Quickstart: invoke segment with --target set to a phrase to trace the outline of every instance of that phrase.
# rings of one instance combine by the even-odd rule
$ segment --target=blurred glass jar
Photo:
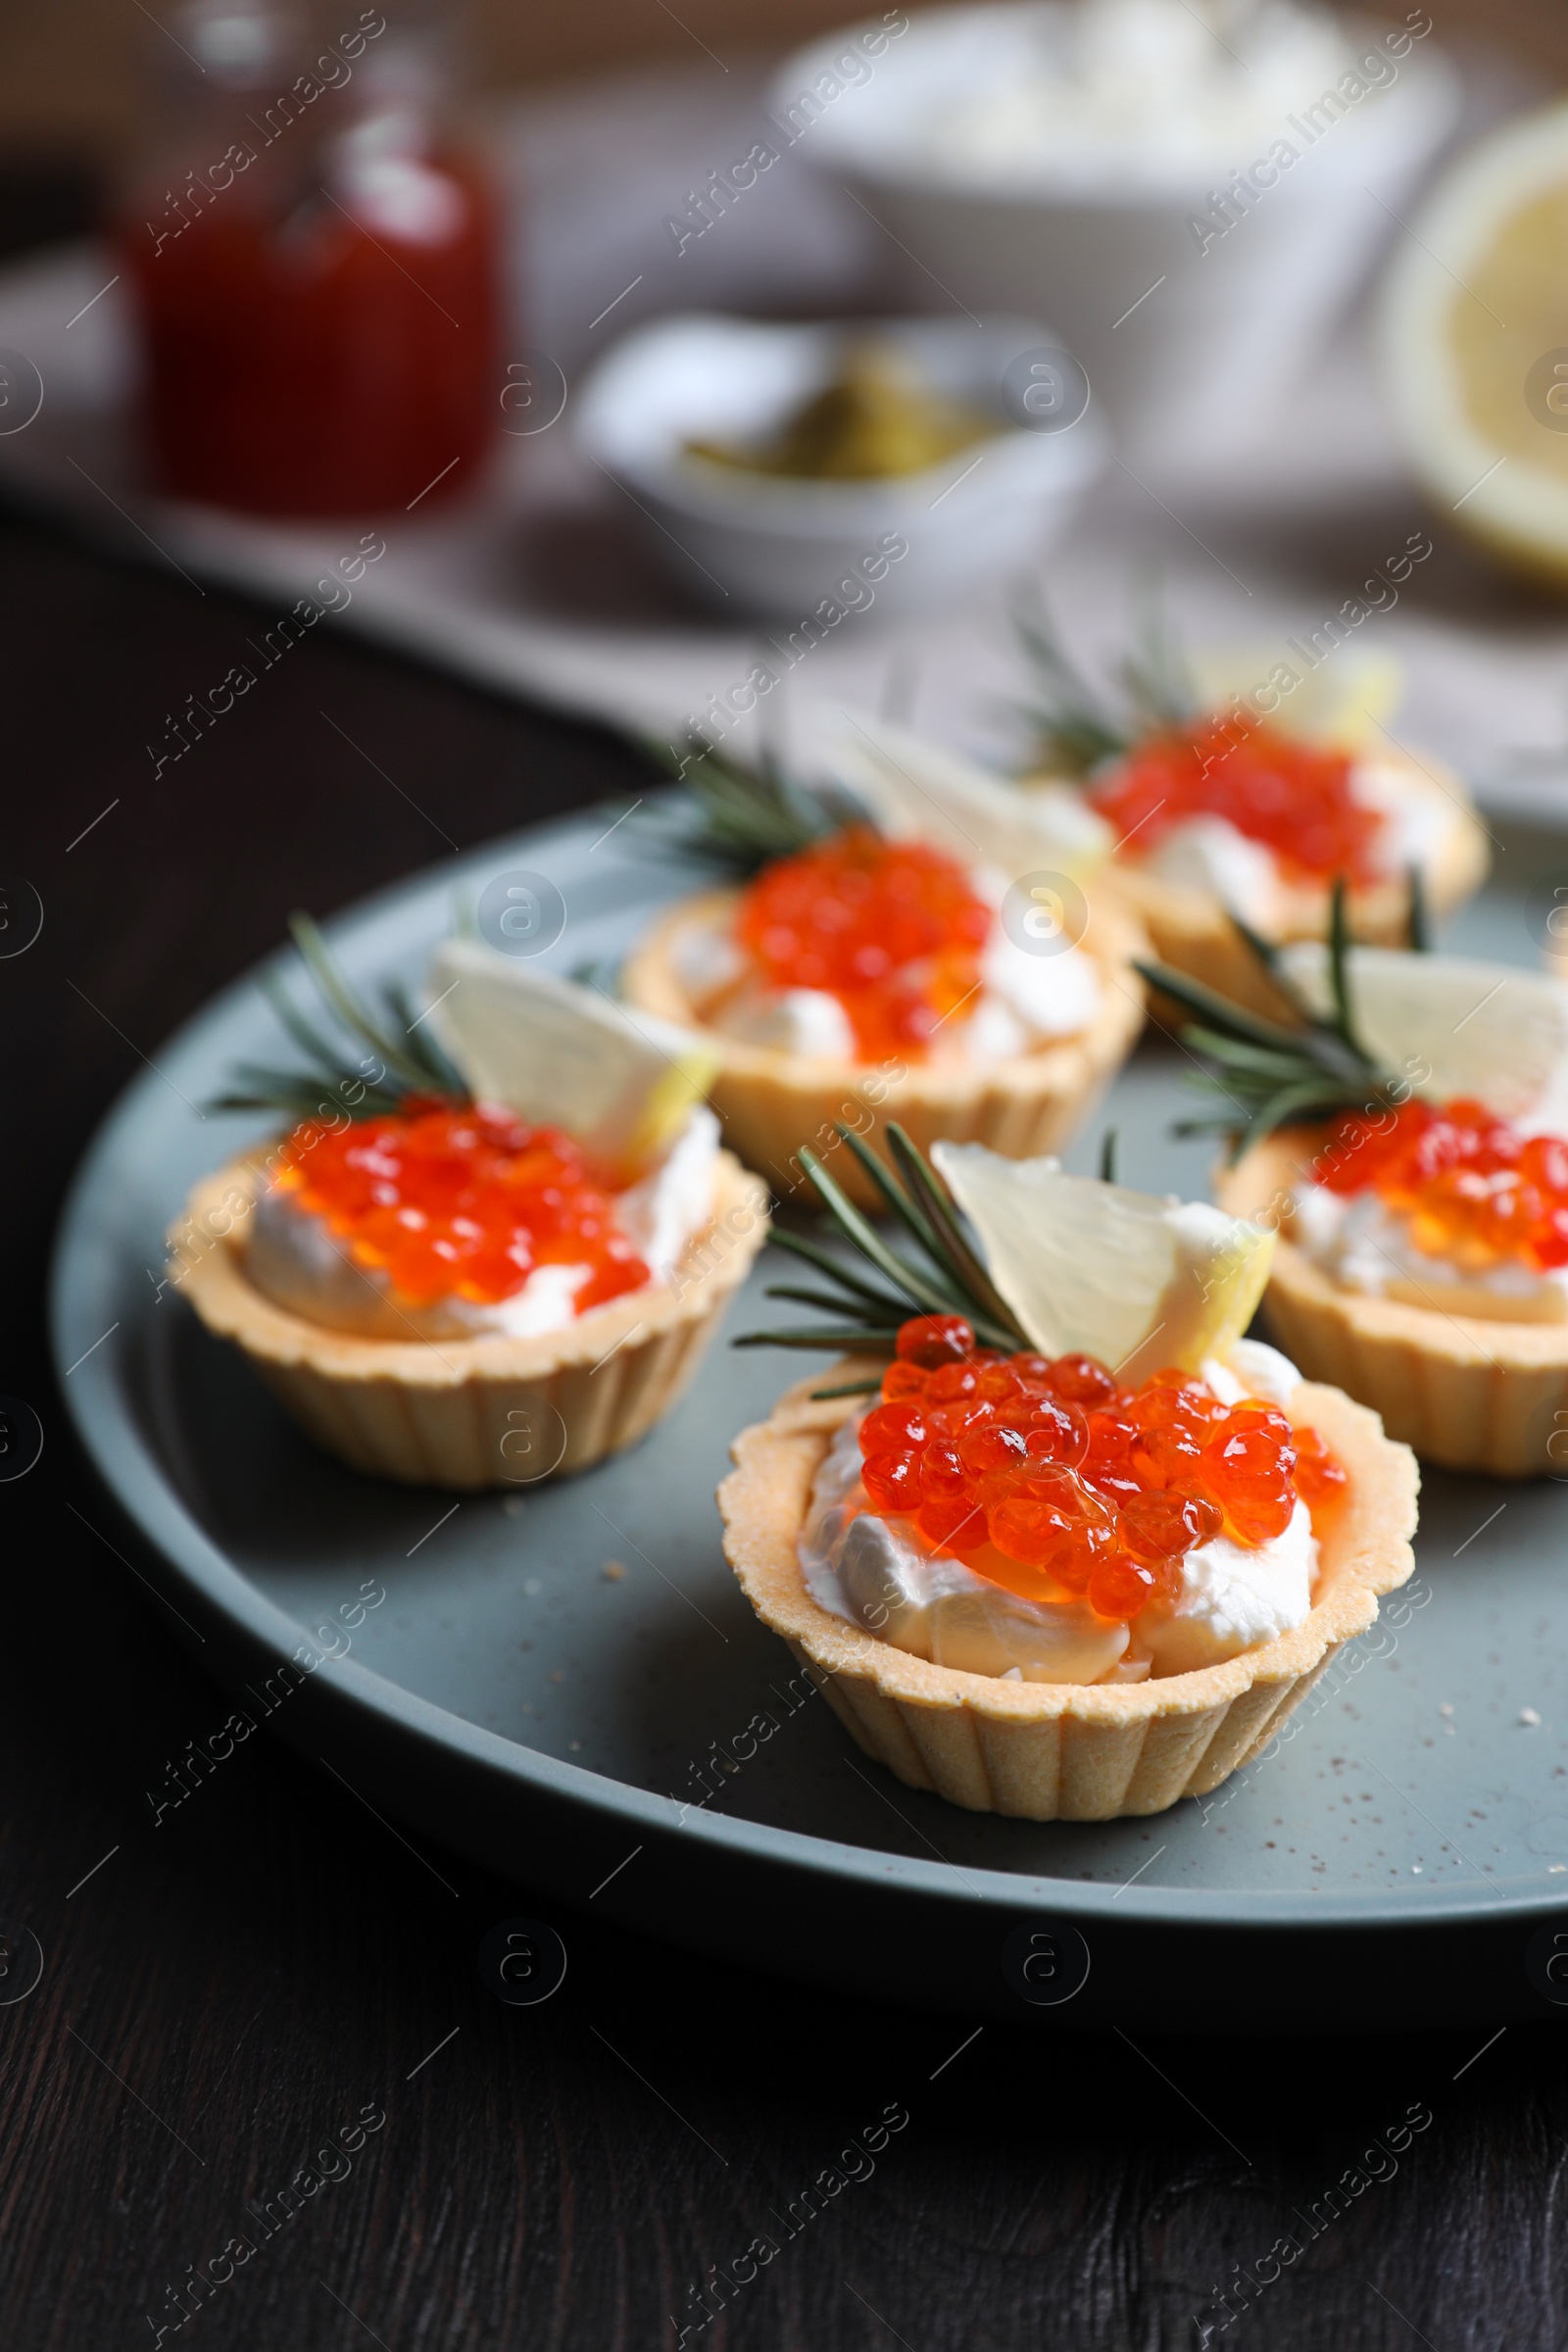
[[[268,0],[194,0],[171,18],[160,55],[163,104],[154,145],[120,208],[115,233],[140,330],[143,441],[161,487],[175,495],[263,514],[305,517],[373,513],[469,490],[498,419],[499,208],[483,167],[453,140],[447,122],[450,10],[312,0],[294,8]]]

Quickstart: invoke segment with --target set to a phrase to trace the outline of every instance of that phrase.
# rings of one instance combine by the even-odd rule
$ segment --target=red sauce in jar
[[[177,496],[270,514],[311,516],[396,511],[468,490],[499,417],[497,225],[493,198],[479,171],[459,157],[422,153],[374,158],[326,176],[279,214],[262,203],[262,172],[208,191],[188,190],[175,211],[157,201],[158,221],[126,220],[120,231],[120,263],[132,286],[142,335],[142,433],[161,487]]]

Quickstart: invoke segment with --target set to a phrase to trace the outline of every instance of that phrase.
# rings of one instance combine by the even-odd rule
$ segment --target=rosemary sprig
[[[303,1066],[284,1069],[249,1062],[234,1065],[233,1087],[208,1105],[222,1110],[276,1110],[298,1120],[319,1113],[324,1093],[354,1120],[395,1111],[407,1096],[414,1094],[466,1101],[468,1091],[463,1078],[414,1013],[406,991],[394,984],[383,989],[381,1012],[359,996],[339,969],[314,920],[301,912],[290,918],[290,931],[318,999],[313,1018],[302,1011],[278,980],[270,977],[261,985],[274,1015],[303,1057]],[[369,1076],[367,1063],[374,1063],[377,1075]],[[354,1058],[353,1047],[368,1050]]]
[[[830,1293],[789,1285],[771,1286],[764,1296],[829,1309],[839,1318],[833,1325],[748,1333],[733,1342],[736,1347],[839,1348],[853,1353],[892,1353],[901,1323],[918,1314],[949,1313],[964,1316],[982,1344],[1013,1351],[1029,1348],[1027,1336],[996,1290],[946,1185],[900,1125],[892,1123],[887,1138],[899,1173],[892,1173],[855,1133],[842,1125],[837,1131],[875,1185],[895,1228],[896,1249],[855,1206],[815,1153],[803,1148],[800,1158],[840,1235],[866,1264],[844,1261],[816,1243],[776,1227],[771,1240],[812,1265],[834,1286]],[[873,1378],[813,1394],[828,1396],[873,1393],[880,1384]]]
[[[1151,564],[1135,584],[1132,648],[1121,666],[1120,679],[1142,732],[1179,727],[1200,716],[1199,689],[1170,626],[1159,566]]]
[[[1014,609],[1014,626],[1029,665],[1036,697],[1019,711],[1031,727],[1035,760],[1050,772],[1083,779],[1150,734],[1188,725],[1200,713],[1197,689],[1168,627],[1157,578],[1146,579],[1138,596],[1131,650],[1120,666],[1117,682],[1121,697],[1091,682],[1065,653],[1043,598],[1038,595]]]
[[[1407,945],[1412,953],[1431,953],[1434,948],[1434,930],[1424,871],[1418,863],[1411,862],[1407,875],[1408,891]]]
[[[1014,609],[1013,625],[1029,664],[1035,699],[1018,707],[1017,713],[1029,726],[1035,762],[1051,773],[1085,779],[1098,767],[1130,749],[1131,736],[1100,692],[1079,672],[1062,648],[1042,598]]]
[[[648,737],[645,747],[665,772],[688,787],[694,806],[657,810],[636,828],[643,839],[662,854],[699,859],[745,878],[774,859],[792,856],[851,824],[872,821],[858,802],[835,786],[809,790],[788,776],[769,746],[754,767],[732,758],[694,731],[685,738],[685,758],[678,760],[669,747]]]
[[[1383,1066],[1361,1041],[1350,977],[1347,890],[1342,878],[1333,885],[1328,945],[1330,1007],[1321,1015],[1290,980],[1279,949],[1233,915],[1237,930],[1300,1023],[1293,1029],[1253,1014],[1197,981],[1162,964],[1139,962],[1136,967],[1149,983],[1194,1017],[1181,1030],[1182,1041],[1209,1066],[1192,1083],[1226,1105],[1205,1116],[1182,1121],[1174,1131],[1181,1136],[1217,1135],[1230,1138],[1232,1162],[1287,1122],[1323,1120],[1345,1110],[1397,1102],[1408,1096],[1408,1084]],[[1411,936],[1414,945],[1425,928],[1413,889]]]

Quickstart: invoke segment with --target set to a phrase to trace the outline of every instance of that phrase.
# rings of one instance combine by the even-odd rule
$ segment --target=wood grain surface
[[[845,2352],[1230,2344],[1528,2352],[1561,2345],[1568,2092],[1553,2024],[1416,2039],[1381,2015],[1360,2041],[1243,2043],[1203,2017],[1204,2038],[1154,2042],[1134,2014],[1103,2037],[972,2021],[839,1999],[730,1970],[638,1941],[529,1894],[525,1852],[511,1885],[405,1841],[344,1788],[258,1735],[156,1826],[145,1791],[228,1711],[135,1575],[108,1504],[74,1452],[44,1360],[47,1241],[70,1170],[105,1106],[184,1015],[276,941],[291,907],[327,911],[448,850],[645,781],[628,752],[602,735],[483,697],[321,630],[157,785],[144,748],[171,710],[235,659],[256,616],[167,572],[122,567],[15,518],[0,523],[2,870],[32,882],[46,906],[38,944],[0,967],[5,1130],[0,1391],[33,1403],[48,1431],[38,1468],[0,1490],[7,1625],[0,1655],[0,1770],[9,1975],[0,1978],[0,2339],[11,2352],[105,2352],[162,2341],[233,2348],[639,2352],[686,2343]],[[541,2006],[505,2007],[477,1973],[486,1932],[518,1915],[553,1923],[570,1954],[565,1984]]]

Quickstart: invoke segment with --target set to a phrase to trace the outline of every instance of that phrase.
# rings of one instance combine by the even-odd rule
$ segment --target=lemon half
[[[1568,588],[1568,103],[1508,122],[1473,147],[1443,181],[1398,246],[1382,294],[1378,329],[1381,365],[1396,431],[1414,470],[1454,522],[1552,585]]]
[[[1010,1160],[980,1146],[937,1142],[931,1157],[977,1232],[992,1280],[1036,1348],[1051,1355],[1083,1351],[1101,1359],[1131,1387],[1167,1365],[1197,1371],[1206,1358],[1223,1355],[1248,1327],[1267,1282],[1275,1236],[1204,1202],[1186,1203],[1066,1174],[1054,1158]]]

